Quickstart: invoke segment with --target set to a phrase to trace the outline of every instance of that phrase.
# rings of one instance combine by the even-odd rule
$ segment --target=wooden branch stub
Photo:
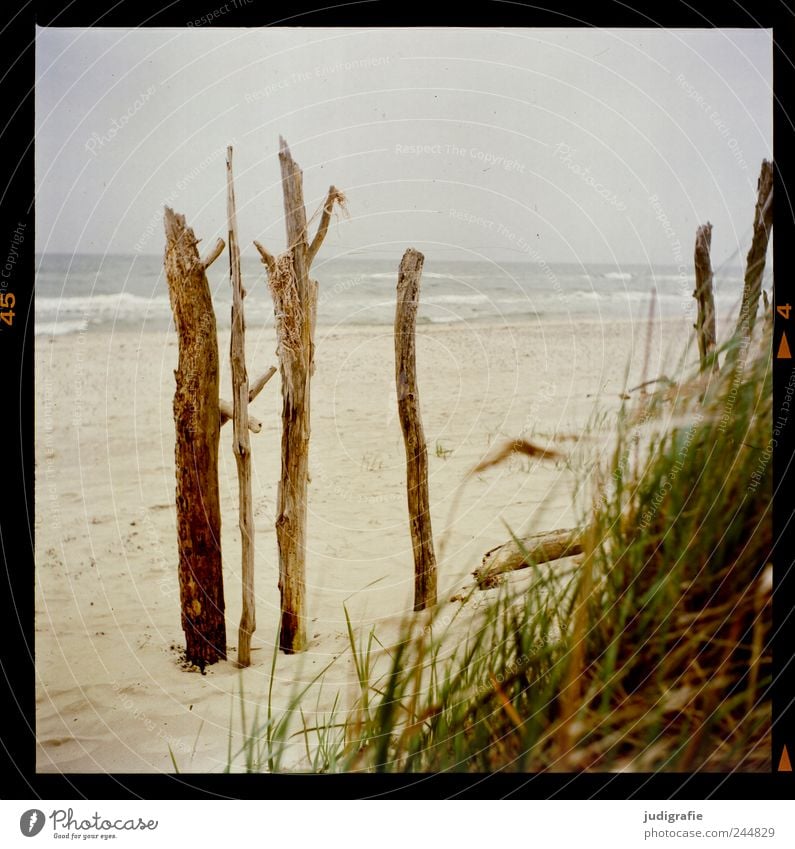
[[[219,237],[211,250],[202,258],[201,263],[205,270],[218,258],[223,251],[225,246],[225,243],[223,239]]]
[[[175,372],[176,385],[173,406],[176,433],[175,448],[178,566],[182,623],[186,639],[186,659],[202,668],[226,657],[225,609],[221,553],[221,519],[218,474],[218,458],[220,419],[219,404],[219,361],[215,315],[205,270],[197,252],[197,240],[182,216],[166,206],[164,218],[166,245],[164,264],[178,341],[178,366]]]
[[[310,266],[314,260],[326,236],[330,222],[333,207],[335,202],[344,202],[344,196],[333,184],[329,188],[316,234],[308,249],[307,256],[307,261]]]
[[[272,254],[265,249],[256,239],[252,242],[261,256],[261,260],[266,267],[270,275],[274,275],[276,272],[276,261]]]
[[[257,397],[276,372],[276,367],[272,366],[250,386],[248,395],[249,405]],[[219,399],[220,421],[221,426],[233,419],[234,415],[233,404],[225,399]],[[262,429],[262,422],[256,418],[249,415],[248,420],[248,429],[254,433],[259,433]]]
[[[241,542],[242,608],[238,637],[238,664],[242,667],[250,666],[250,650],[251,638],[256,628],[254,581],[254,535],[251,456],[249,432],[249,389],[245,357],[244,291],[242,281],[233,175],[233,150],[230,145],[227,149],[226,169],[227,173],[227,210],[229,242],[230,278],[232,294],[230,356],[233,394],[233,445],[239,481],[239,523]]]
[[[396,387],[399,416],[404,439],[407,467],[407,495],[415,574],[414,610],[418,611],[437,604],[437,579],[430,510],[427,450],[421,418],[416,370],[416,319],[424,255],[413,249],[407,249],[400,264],[397,287],[397,301],[394,330]]]
[[[581,529],[559,529],[525,537],[505,543],[490,550],[483,557],[481,566],[473,572],[477,583],[482,590],[495,585],[500,574],[583,553],[582,540],[583,535]]]
[[[253,401],[277,371],[276,366],[271,366],[267,371],[250,385],[249,390],[249,403],[253,402]]]

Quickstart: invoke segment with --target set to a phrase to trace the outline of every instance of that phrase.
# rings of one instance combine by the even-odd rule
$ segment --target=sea
[[[539,319],[646,319],[652,310],[654,319],[695,316],[694,281],[691,268],[672,266],[624,265],[445,261],[426,257],[417,323],[450,324],[465,322],[511,323]],[[161,256],[135,255],[38,254],[35,290],[35,330],[37,337],[112,330],[163,331],[173,323]],[[389,325],[394,321],[397,274],[400,256],[390,257],[341,256],[315,263],[312,276],[319,282],[318,323],[330,327],[337,325]],[[275,319],[264,268],[257,256],[242,258],[247,327],[271,327]],[[714,280],[717,317],[736,315],[742,294],[742,268],[716,268]],[[231,293],[227,260],[222,256],[207,270],[219,329],[230,325]],[[763,285],[770,291],[772,274],[768,267]]]

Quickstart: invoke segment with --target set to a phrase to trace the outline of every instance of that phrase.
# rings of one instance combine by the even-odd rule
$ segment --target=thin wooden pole
[[[179,345],[178,367],[175,372],[176,386],[173,405],[176,433],[175,451],[177,526],[179,561],[178,570],[183,629],[186,637],[186,659],[202,668],[226,657],[226,642],[220,529],[221,522],[218,475],[218,452],[220,428],[219,395],[219,360],[215,316],[204,264],[199,257],[196,238],[182,216],[166,206],[164,218],[166,245],[164,264]]]
[[[710,257],[712,225],[708,222],[698,227],[695,241],[694,256],[695,276],[696,286],[693,294],[698,306],[696,327],[700,359],[701,371],[706,369],[716,347],[716,328],[713,286],[713,274]],[[713,358],[712,363],[713,370],[718,365]]]
[[[227,205],[230,278],[232,289],[231,334],[230,350],[233,404],[233,441],[239,484],[239,524],[241,535],[242,559],[242,609],[238,638],[238,662],[241,667],[249,667],[251,637],[256,627],[254,584],[254,537],[248,404],[249,400],[249,388],[245,357],[245,323],[243,302],[244,292],[242,283],[233,176],[233,150],[230,145],[227,149],[226,167],[227,179]]]
[[[752,243],[747,256],[742,303],[735,334],[749,340],[753,332],[759,301],[769,239],[773,224],[773,162],[763,159],[758,184],[758,191],[754,217]]]
[[[403,257],[400,266],[397,287],[397,301],[395,321],[395,361],[398,411],[405,444],[407,467],[407,494],[415,572],[414,610],[419,611],[436,604],[437,588],[436,560],[434,551],[429,498],[427,449],[421,420],[416,371],[416,352],[415,335],[421,276],[424,259],[423,253],[408,248]]]

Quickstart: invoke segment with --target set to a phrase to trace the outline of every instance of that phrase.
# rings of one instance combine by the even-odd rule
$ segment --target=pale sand
[[[172,772],[169,745],[182,771],[220,771],[226,767],[230,722],[240,728],[239,692],[242,684],[249,722],[258,703],[265,705],[278,615],[277,562],[273,515],[279,467],[280,385],[277,375],[251,407],[264,424],[261,434],[252,435],[256,537],[257,624],[252,667],[242,672],[235,665],[235,652],[203,676],[180,669],[177,650],[182,647],[176,568],[172,400],[177,350],[175,333],[122,331],[36,339],[36,629],[38,770],[50,772]],[[545,322],[508,326],[478,324],[420,325],[418,332],[420,395],[429,453],[432,514],[437,546],[448,537],[439,572],[439,598],[443,603],[464,586],[486,550],[510,537],[506,526],[520,532],[571,526],[578,520],[572,507],[573,476],[566,464],[519,458],[470,479],[449,528],[452,501],[465,475],[502,438],[523,436],[574,453],[578,443],[559,438],[582,433],[596,402],[615,412],[627,362],[632,361],[629,386],[639,382],[647,333],[645,322]],[[319,327],[313,385],[309,543],[307,566],[310,647],[302,656],[279,655],[272,689],[274,710],[285,707],[297,682],[310,680],[336,657],[335,662],[302,702],[308,719],[331,706],[338,691],[342,708],[349,708],[356,694],[343,607],[347,607],[356,630],[366,637],[372,626],[385,643],[397,636],[399,623],[411,608],[413,570],[405,494],[405,460],[395,402],[393,341],[390,327]],[[240,552],[237,519],[237,481],[229,424],[221,434],[222,538],[229,647],[235,647],[240,609]],[[673,368],[663,355],[684,338],[688,326],[684,320],[655,325],[648,378]],[[248,364],[252,378],[276,362],[273,333],[249,331]],[[228,336],[221,334],[222,396],[229,398]],[[436,444],[453,453],[436,457]],[[231,750],[241,746],[236,730]]]

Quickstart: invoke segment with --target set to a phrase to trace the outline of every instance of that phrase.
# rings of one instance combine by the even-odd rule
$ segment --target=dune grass
[[[612,453],[591,470],[587,509],[583,509],[584,551],[581,557],[533,566],[520,592],[507,583],[486,595],[474,590],[461,606],[443,605],[428,616],[412,616],[397,643],[383,648],[373,632],[357,638],[349,619],[347,625],[359,692],[352,707],[335,700],[331,713],[302,722],[292,736],[303,737],[308,769],[315,771],[691,771],[768,770],[770,759],[771,606],[772,568],[769,563],[772,540],[770,451],[772,392],[769,322],[765,322],[759,339],[742,348],[736,339],[723,349],[723,369],[694,374],[622,403]],[[258,749],[245,763],[280,770],[279,758],[264,758]],[[254,748],[262,730],[253,726],[247,739]],[[286,739],[286,725],[280,720],[278,738]],[[302,710],[297,702],[286,713],[294,716]]]

